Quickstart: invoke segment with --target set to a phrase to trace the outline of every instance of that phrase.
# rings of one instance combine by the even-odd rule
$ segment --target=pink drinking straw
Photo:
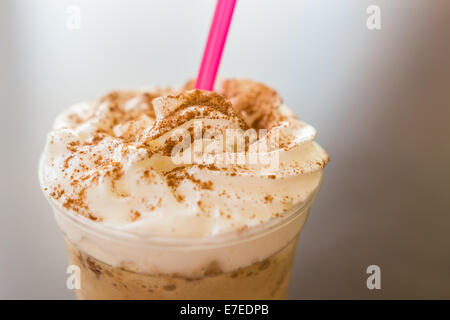
[[[233,13],[236,2],[236,0],[218,0],[215,11],[208,38],[204,52],[195,87],[197,89],[212,91],[223,51],[226,39]]]

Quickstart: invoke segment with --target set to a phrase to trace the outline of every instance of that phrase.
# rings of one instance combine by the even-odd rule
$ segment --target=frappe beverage
[[[80,268],[80,289],[76,290],[78,298],[87,299],[281,299],[286,297],[297,238],[320,186],[323,168],[328,160],[327,153],[314,141],[316,134],[314,128],[299,120],[274,90],[262,84],[248,80],[229,79],[218,82],[215,92],[191,90],[191,83],[180,89],[130,90],[115,91],[95,101],[76,104],[58,116],[50,133],[40,163],[39,173],[41,186],[51,205],[67,245],[70,263]]]

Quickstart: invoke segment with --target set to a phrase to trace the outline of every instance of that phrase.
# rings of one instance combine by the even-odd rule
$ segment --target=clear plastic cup
[[[202,238],[143,237],[106,227],[98,223],[64,210],[58,203],[51,202],[57,223],[63,233],[67,246],[70,264],[77,265],[80,269],[81,288],[76,290],[78,299],[286,299],[290,279],[291,267],[298,237],[321,184],[316,189],[305,202],[295,205],[280,217],[240,232]]]

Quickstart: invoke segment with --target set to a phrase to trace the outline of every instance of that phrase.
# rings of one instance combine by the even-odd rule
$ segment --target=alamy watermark
[[[69,265],[66,270],[66,273],[69,274],[69,275],[66,281],[66,285],[67,289],[72,290],[81,288],[81,271],[78,265]]]
[[[379,6],[375,5],[371,5],[367,7],[366,12],[369,15],[366,22],[366,25],[369,30],[381,30],[381,10]]]
[[[366,279],[366,285],[369,290],[373,290],[375,289],[380,290],[381,288],[381,270],[379,266],[377,265],[371,265],[367,267],[366,272],[366,273],[371,275]]]
[[[66,28],[70,30],[79,30],[81,27],[81,9],[79,6],[75,5],[71,5],[66,8]]]
[[[252,128],[247,130],[240,129],[222,129],[207,127],[206,128],[202,120],[195,120],[191,129],[179,128],[171,132],[170,137],[166,139],[165,145],[169,146],[170,154],[173,163],[186,165],[193,164],[210,164],[228,166],[228,165],[247,166],[257,166],[263,169],[278,169],[279,165],[280,133],[281,127],[275,127],[270,130],[264,129],[257,130]]]

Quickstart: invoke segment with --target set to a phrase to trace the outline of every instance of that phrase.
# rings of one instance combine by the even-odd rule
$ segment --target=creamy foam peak
[[[314,129],[297,118],[274,90],[262,84],[247,80],[225,80],[217,85],[217,92],[191,90],[189,82],[182,90],[167,89],[115,91],[95,101],[76,104],[58,117],[48,137],[41,163],[40,175],[42,188],[55,206],[109,227],[145,236],[201,237],[236,231],[242,232],[247,228],[279,217],[294,204],[304,202],[319,185],[324,165],[328,160],[327,154],[314,140],[316,133]],[[257,159],[270,159],[266,163]],[[243,140],[242,146],[235,143]]]

